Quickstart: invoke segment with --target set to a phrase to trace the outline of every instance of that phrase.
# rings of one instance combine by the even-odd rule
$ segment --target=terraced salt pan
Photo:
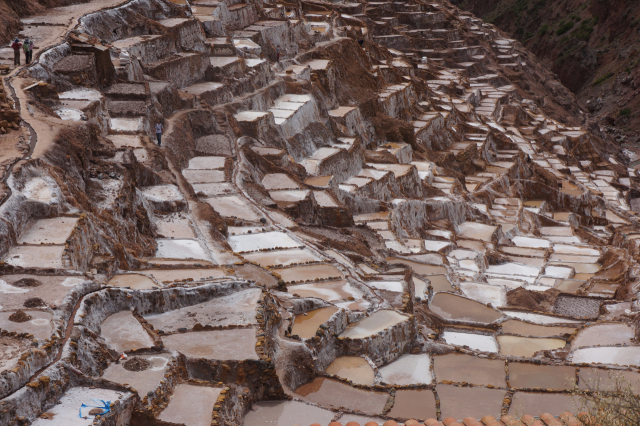
[[[165,347],[179,352],[190,358],[198,359],[223,360],[255,360],[259,359],[255,351],[256,336],[253,328],[236,329],[181,333],[162,337]]]
[[[565,412],[577,413],[580,409],[579,403],[577,403],[577,398],[569,394],[555,393],[517,392],[516,392],[513,397],[509,410],[509,415],[521,415],[521,413],[548,413],[554,416],[558,416]]]
[[[459,387],[455,386],[438,384],[436,387],[436,392],[440,400],[441,418],[452,417],[459,420],[468,417],[479,419],[487,415],[491,415],[500,419],[501,410],[506,392],[505,390],[481,388],[482,387]]]
[[[114,275],[107,283],[107,285],[121,287],[128,287],[132,289],[139,290],[144,290],[158,288],[158,286],[149,277],[139,274],[121,274],[119,275]]]
[[[430,304],[430,309],[436,314],[446,320],[484,323],[487,324],[495,321],[502,317],[501,313],[481,303],[456,295],[448,293],[435,293]]]
[[[303,298],[310,297],[318,298],[326,301],[331,302],[353,298],[356,300],[362,299],[363,295],[362,291],[361,291],[345,280],[337,280],[339,281],[334,281],[319,283],[313,283],[293,285],[288,286],[289,293],[298,295]]]
[[[591,346],[633,345],[632,341],[635,337],[635,329],[627,324],[623,323],[613,323],[611,324],[599,324],[582,329],[577,335],[572,344],[572,349]]]
[[[243,198],[235,195],[230,195],[207,199],[205,201],[211,205],[221,216],[241,219],[253,221],[258,221],[262,216],[256,211],[254,209],[250,203]]]
[[[529,389],[535,388],[559,390],[568,390],[573,388],[576,383],[576,369],[572,366],[542,365],[538,365],[526,363],[519,363],[509,362],[508,366],[509,372],[509,383],[512,388]]]
[[[517,276],[526,276],[533,277],[537,276],[540,272],[540,268],[517,263],[503,263],[505,264],[493,265],[486,268],[486,273],[501,274],[507,274]]]
[[[523,336],[538,337],[547,337],[558,336],[568,334],[572,334],[576,329],[575,327],[547,326],[532,324],[517,320],[510,319],[501,323],[502,331],[503,334],[511,334]]]
[[[394,418],[407,420],[421,418],[419,419],[433,418],[437,417],[436,403],[433,391],[429,389],[401,389],[396,391],[394,400],[394,404],[391,410],[387,415]]]
[[[301,386],[296,389],[296,394],[308,401],[326,407],[348,407],[353,410],[358,410],[365,413],[372,414],[381,414],[390,394],[383,392],[374,392],[352,387],[344,383],[322,377],[317,377],[311,382]]]
[[[567,345],[564,340],[552,338],[534,338],[502,335],[497,337],[497,339],[500,345],[500,354],[517,357],[533,357],[536,352],[544,350],[551,350],[563,348]]]
[[[498,286],[472,282],[461,282],[459,285],[460,289],[467,298],[475,300],[484,304],[490,304],[494,307],[506,306],[507,302],[505,288]]]
[[[624,389],[630,385],[636,395],[640,394],[640,373],[633,371],[615,370],[611,370],[595,368],[580,368],[579,373],[579,388],[583,389],[605,391],[614,391]]]
[[[192,329],[195,324],[199,324],[203,326],[224,327],[231,325],[245,326],[257,324],[255,313],[256,307],[262,292],[258,287],[244,290],[224,296],[217,297],[207,302],[185,307],[159,314],[145,315],[144,318],[158,330],[162,330],[167,333],[177,332],[180,328]]]
[[[10,332],[23,333],[28,333],[33,335],[37,339],[49,339],[53,333],[52,316],[49,312],[34,310],[24,310],[24,312],[33,318],[25,322],[19,323],[11,321],[9,317],[15,312],[9,311],[0,312],[0,329]]]
[[[327,424],[336,416],[334,412],[319,407],[298,401],[262,401],[254,404],[244,417],[244,426],[275,426],[298,425],[303,425],[310,421],[310,419],[321,424]]]
[[[401,356],[394,361],[378,369],[383,381],[389,384],[401,385],[422,384],[429,384],[433,381],[430,369],[431,359],[428,354],[406,354]]]
[[[371,287],[379,290],[383,290],[392,292],[396,292],[400,293],[405,291],[405,283],[400,281],[367,281],[367,285]]]
[[[342,272],[334,266],[329,264],[318,264],[314,265],[308,265],[294,266],[287,268],[274,270],[274,272],[280,276],[285,282],[302,282],[327,279],[332,278],[339,279],[343,278]]]
[[[144,348],[149,348],[154,346],[154,342],[136,318],[127,310],[111,315],[104,320],[100,327],[101,333],[108,345],[114,349],[119,353]]]
[[[149,199],[156,202],[173,201],[184,201],[184,198],[178,187],[174,185],[158,185],[142,188],[141,190],[144,196]]]
[[[544,239],[529,237],[519,236],[515,236],[512,240],[514,244],[518,247],[531,248],[548,248],[552,245],[548,240]]]
[[[64,268],[62,257],[65,249],[63,245],[57,246],[46,246],[41,245],[37,246],[12,246],[5,258],[5,262],[16,267],[31,268],[45,268],[60,269]]]
[[[371,386],[374,384],[374,371],[367,361],[363,357],[349,356],[342,356],[337,358],[326,368],[325,372],[351,381],[356,384]]]
[[[497,343],[494,337],[485,335],[469,333],[465,333],[449,331],[445,331],[442,336],[445,341],[449,344],[457,346],[467,346],[472,349],[481,351],[494,353],[498,351]]]
[[[339,336],[354,339],[360,339],[368,337],[379,332],[409,319],[408,317],[392,310],[388,310],[380,310],[361,320],[355,323],[350,324]]]
[[[136,355],[137,358],[143,359],[149,362],[150,366],[146,369],[142,371],[131,371],[124,368],[124,362],[111,364],[103,373],[102,378],[113,382],[122,384],[127,383],[137,390],[139,394],[144,395],[148,392],[156,389],[163,377],[170,357],[170,354],[157,354],[155,355]]]
[[[301,338],[310,338],[314,336],[320,325],[325,323],[334,313],[338,311],[338,308],[332,307],[325,307],[309,311],[303,314],[296,315],[291,333],[293,335],[297,335]]]
[[[458,235],[463,238],[466,238],[474,240],[479,240],[489,242],[491,242],[498,228],[497,226],[487,225],[479,223],[471,222],[464,222],[458,226]]]
[[[538,324],[548,325],[557,324],[580,324],[583,322],[576,320],[568,319],[560,317],[549,316],[545,315],[532,313],[528,312],[512,311],[503,311],[507,316]]]
[[[484,358],[471,355],[454,353],[443,355],[438,355],[433,357],[435,375],[437,382],[450,381],[456,383],[460,383],[464,382],[476,385],[489,385],[504,388],[506,387],[506,376],[505,363],[503,360]]]
[[[640,346],[615,347],[609,346],[601,346],[603,347],[583,348],[578,349],[571,354],[571,361],[574,363],[584,363],[605,364],[625,366],[636,366],[640,365]]]
[[[157,419],[167,422],[177,423],[192,426],[210,426],[214,407],[223,388],[215,388],[204,386],[198,386],[186,384],[179,384],[174,390],[167,406],[159,415]]]
[[[66,391],[60,399],[58,404],[55,404],[45,412],[52,414],[51,418],[36,418],[31,425],[36,426],[89,426],[93,424],[96,415],[89,415],[89,412],[96,407],[101,407],[110,402],[112,403],[119,400],[122,395],[126,395],[125,393],[107,389],[84,387],[72,387]],[[86,404],[88,406],[81,409],[82,404]]]
[[[64,244],[71,234],[78,220],[78,217],[65,217],[62,216],[54,218],[37,220],[22,234],[18,240],[18,244]]]
[[[274,231],[256,234],[229,236],[227,241],[235,252],[247,252],[265,250],[288,248],[297,248],[303,245],[294,240],[286,234],[281,232]]]
[[[200,241],[196,240],[182,239],[158,239],[157,241],[158,245],[156,253],[156,257],[170,259],[191,259],[210,260],[210,258]]]

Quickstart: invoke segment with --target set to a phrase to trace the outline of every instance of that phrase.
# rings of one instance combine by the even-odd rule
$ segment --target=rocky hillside
[[[623,0],[453,0],[454,4],[473,13],[484,20],[495,25],[520,41],[557,75],[564,85],[575,93],[580,103],[599,119],[600,126],[622,143],[638,142],[640,132],[639,98],[637,88],[640,81],[636,66],[640,60],[638,54],[640,43],[640,2]]]

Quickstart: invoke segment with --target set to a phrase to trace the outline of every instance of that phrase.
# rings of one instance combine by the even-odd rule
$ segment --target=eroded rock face
[[[640,356],[634,343],[637,335],[638,177],[584,122],[574,96],[520,45],[475,17],[446,3],[306,3],[285,6],[275,3],[136,0],[107,7],[98,1],[60,45],[44,46],[37,64],[11,80],[35,144],[32,155],[7,169],[7,196],[0,207],[0,408],[0,424],[44,423],[72,412],[100,424],[158,424],[168,422],[221,425],[306,424],[335,417],[408,419],[417,416],[465,418],[542,410],[555,415],[576,409],[570,397],[577,376],[619,371],[633,382]],[[65,17],[77,19],[73,9],[64,9]]]

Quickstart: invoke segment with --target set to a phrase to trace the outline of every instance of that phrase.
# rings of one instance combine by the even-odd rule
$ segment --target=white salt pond
[[[503,311],[503,313],[510,317],[516,318],[537,324],[578,324],[582,323],[582,321],[547,315],[531,313],[530,312],[512,311]]]
[[[442,338],[448,343],[457,346],[467,346],[472,349],[486,352],[490,352],[494,353],[499,351],[497,345],[495,338],[491,336],[469,333],[465,333],[449,331],[444,331]]]
[[[424,384],[430,384],[433,380],[430,368],[431,364],[431,357],[427,354],[404,354],[394,361],[378,369],[383,381],[388,384],[401,385]]]
[[[88,413],[95,408],[109,407],[109,403],[113,403],[119,400],[121,396],[129,394],[107,389],[84,387],[72,387],[61,398],[58,404],[54,404],[46,413],[50,413],[53,417],[46,419],[37,417],[31,425],[36,426],[89,426],[93,424],[96,415],[89,415]],[[83,403],[87,407],[81,408]]]
[[[379,310],[371,315],[355,323],[349,325],[339,336],[354,339],[363,339],[395,325],[408,320],[408,317],[392,310]]]
[[[256,234],[229,236],[228,241],[234,252],[247,252],[280,248],[297,248],[303,245],[294,240],[288,235],[281,232],[273,231]]]
[[[208,260],[210,259],[201,243],[197,240],[181,239],[157,239],[158,247],[156,253],[156,257],[160,258],[175,259],[185,259]]]
[[[498,265],[491,265],[485,269],[487,273],[500,274],[505,274],[517,276],[526,276],[533,277],[537,276],[540,272],[540,268],[526,265],[518,263],[506,263]]]
[[[124,362],[111,364],[104,372],[102,378],[111,381],[122,384],[127,383],[137,390],[140,395],[145,395],[150,391],[155,390],[164,376],[166,367],[170,358],[169,354],[158,354],[156,355],[137,355],[134,357],[144,359],[150,364],[147,369],[140,371],[131,371],[124,368]]]
[[[136,318],[132,314],[130,311],[121,311],[106,318],[101,325],[101,334],[107,343],[119,353],[142,348],[148,348],[154,346],[153,341]]]
[[[322,259],[309,250],[305,248],[301,249],[282,250],[267,252],[248,253],[243,255],[244,259],[250,262],[255,263],[263,267],[284,266],[289,266],[293,264],[300,264],[316,262],[320,262]]]
[[[506,306],[507,302],[506,295],[506,291],[504,287],[480,283],[470,282],[460,282],[459,286],[464,295],[471,299],[475,300],[484,304],[490,304],[494,307]]]
[[[114,275],[108,282],[107,285],[121,287],[128,287],[135,290],[144,290],[158,288],[158,286],[149,277],[139,274],[122,274],[118,275]]]
[[[398,281],[368,281],[366,284],[373,288],[392,292],[396,292],[400,293],[405,291],[405,283]]]
[[[203,386],[198,386],[186,384],[179,384],[174,390],[168,405],[165,409],[158,417],[158,419],[167,422],[183,424],[190,426],[210,426],[212,418],[213,409],[223,388],[215,388]]]
[[[636,366],[640,365],[640,347],[636,346],[614,347],[601,346],[603,347],[584,348],[578,349],[572,353],[571,360],[574,363],[584,363],[605,364],[625,366]]]
[[[585,328],[579,331],[572,343],[572,348],[575,349],[583,347],[596,346],[623,345],[632,345],[635,334],[635,329],[629,325],[624,323],[613,323],[611,324],[600,324]]]
[[[548,248],[552,245],[548,240],[544,239],[529,237],[519,236],[515,236],[512,240],[514,244],[518,247],[533,248]]]
[[[334,281],[319,283],[313,283],[293,285],[288,286],[289,293],[298,295],[301,297],[315,297],[330,302],[348,299],[352,297],[356,300],[362,299],[363,295],[362,291],[361,291],[345,280],[337,280],[339,281]]]

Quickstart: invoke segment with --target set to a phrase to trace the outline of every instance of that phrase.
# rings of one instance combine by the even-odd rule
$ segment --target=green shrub
[[[556,35],[560,36],[566,33],[573,28],[575,24],[574,23],[573,21],[567,21],[569,22],[562,23],[556,32]]]
[[[629,117],[631,114],[631,108],[627,107],[620,110],[618,114],[621,117]]]
[[[609,72],[596,80],[593,82],[593,86],[598,86],[602,84],[605,81],[613,76],[613,73]]]
[[[543,36],[547,33],[549,29],[549,25],[545,23],[545,24],[542,25],[539,31],[539,35],[542,36]]]

